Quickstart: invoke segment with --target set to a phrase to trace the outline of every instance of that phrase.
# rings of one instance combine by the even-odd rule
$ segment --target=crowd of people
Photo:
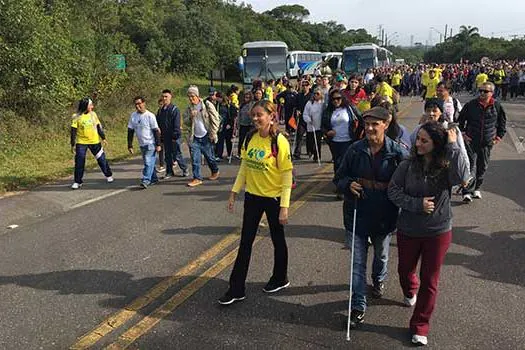
[[[307,158],[318,163],[322,159],[321,145],[327,143],[333,167],[336,198],[342,200],[346,248],[352,250],[352,296],[350,326],[357,327],[363,323],[367,305],[367,256],[369,245],[374,249],[372,268],[372,297],[381,298],[385,291],[390,243],[393,233],[397,232],[399,277],[405,305],[415,308],[409,324],[414,344],[426,345],[430,319],[435,305],[440,269],[452,237],[451,189],[455,186],[466,204],[482,197],[481,187],[493,147],[501,141],[506,131],[506,114],[497,98],[506,99],[507,81],[513,98],[522,90],[512,88],[514,72],[523,77],[523,70],[512,63],[498,62],[494,66],[450,65],[385,67],[347,76],[338,71],[332,75],[304,76],[294,82],[283,78],[276,81],[255,82],[252,89],[241,93],[235,85],[225,94],[211,87],[206,98],[201,98],[198,86],[192,85],[187,89],[188,106],[182,111],[172,103],[172,91],[163,89],[156,114],[147,110],[145,97],[134,98],[135,111],[130,116],[128,126],[128,149],[132,154],[135,134],[144,164],[140,186],[146,188],[159,180],[157,173],[163,170],[165,179],[175,175],[174,164],[180,168],[180,176],[190,176],[182,151],[183,142],[187,143],[190,151],[192,178],[187,186],[194,187],[202,184],[202,156],[210,170],[209,180],[218,180],[220,162],[235,155],[242,161],[228,202],[228,210],[233,211],[237,194],[245,188],[244,209],[240,246],[226,293],[219,300],[219,304],[228,305],[245,299],[245,283],[254,239],[262,216],[266,214],[275,253],[273,274],[263,291],[274,293],[290,285],[287,274],[288,258],[284,226],[287,222],[295,162],[302,159],[302,142],[305,137]],[[71,123],[71,146],[76,155],[74,189],[81,187],[87,148],[94,154],[108,182],[114,181],[102,146],[105,136],[91,100],[83,99]],[[400,96],[420,95],[424,103],[419,125],[411,132],[397,121]],[[463,106],[452,94],[463,90],[477,95]],[[154,169],[159,154],[164,169]],[[417,261],[422,261],[419,279],[416,274]],[[237,137],[237,150],[233,147]]]

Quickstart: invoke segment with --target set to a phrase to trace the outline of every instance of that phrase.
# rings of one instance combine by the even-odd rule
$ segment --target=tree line
[[[202,75],[212,69],[223,67],[232,79],[237,79],[236,59],[244,42],[260,40],[280,40],[286,42],[292,50],[339,51],[344,47],[356,42],[375,42],[374,38],[363,29],[348,29],[336,22],[312,23],[307,21],[310,12],[301,5],[283,5],[265,13],[257,13],[248,5],[230,0],[37,0],[0,0],[0,107],[0,113],[9,111],[29,120],[43,123],[51,118],[50,111],[62,110],[84,95],[96,95],[99,100],[117,95],[127,88],[139,91],[141,85],[161,74],[172,73],[192,75]],[[127,65],[125,71],[117,70],[110,58],[117,54],[125,55]]]

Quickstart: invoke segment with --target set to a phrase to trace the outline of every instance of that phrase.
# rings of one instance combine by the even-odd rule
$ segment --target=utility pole
[[[414,41],[414,35],[411,35],[410,44],[411,47],[413,47]]]
[[[448,40],[447,39],[448,26],[446,23],[445,27],[444,36],[444,41]]]
[[[382,29],[381,38],[381,46],[385,46],[385,33],[384,29]]]
[[[453,34],[452,36],[453,30],[451,26],[450,31],[450,36],[448,37],[452,38]]]

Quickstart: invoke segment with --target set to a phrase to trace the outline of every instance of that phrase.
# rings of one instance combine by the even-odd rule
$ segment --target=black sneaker
[[[382,282],[374,282],[373,286],[372,287],[372,297],[376,298],[377,299],[381,298],[384,294],[385,284]]]
[[[359,325],[363,323],[364,321],[365,312],[363,311],[354,309],[354,310],[351,311],[350,324],[350,328],[357,328],[358,326]]]
[[[276,282],[271,279],[270,280],[263,289],[264,292],[269,293],[274,293],[289,286],[290,284],[291,283],[287,280],[286,280],[282,282]]]
[[[245,295],[233,296],[228,292],[218,300],[219,304],[224,305],[230,305],[234,303],[234,302],[241,301],[245,299]]]

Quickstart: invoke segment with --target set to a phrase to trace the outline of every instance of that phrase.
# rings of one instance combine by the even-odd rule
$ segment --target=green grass
[[[74,157],[69,146],[69,125],[63,125],[47,126],[46,129],[36,127],[27,123],[11,119],[9,126],[4,118],[0,120],[0,194],[8,192],[29,189],[40,184],[73,174],[74,164]],[[105,150],[110,163],[130,157],[127,148],[127,123],[129,116],[134,110],[131,100],[127,101],[115,97],[114,101],[110,99],[104,104],[94,107],[105,128],[108,144]],[[207,96],[209,81],[195,79],[191,80],[173,76],[163,76],[151,91],[146,92],[147,108],[155,114],[157,107],[157,100],[163,88],[170,88],[174,93],[174,101],[183,112],[187,104],[186,91],[189,81],[198,85],[202,96]],[[86,169],[97,167],[94,157],[88,156],[86,160]],[[64,124],[68,124],[69,118],[63,118]],[[225,90],[231,83],[224,84]]]

